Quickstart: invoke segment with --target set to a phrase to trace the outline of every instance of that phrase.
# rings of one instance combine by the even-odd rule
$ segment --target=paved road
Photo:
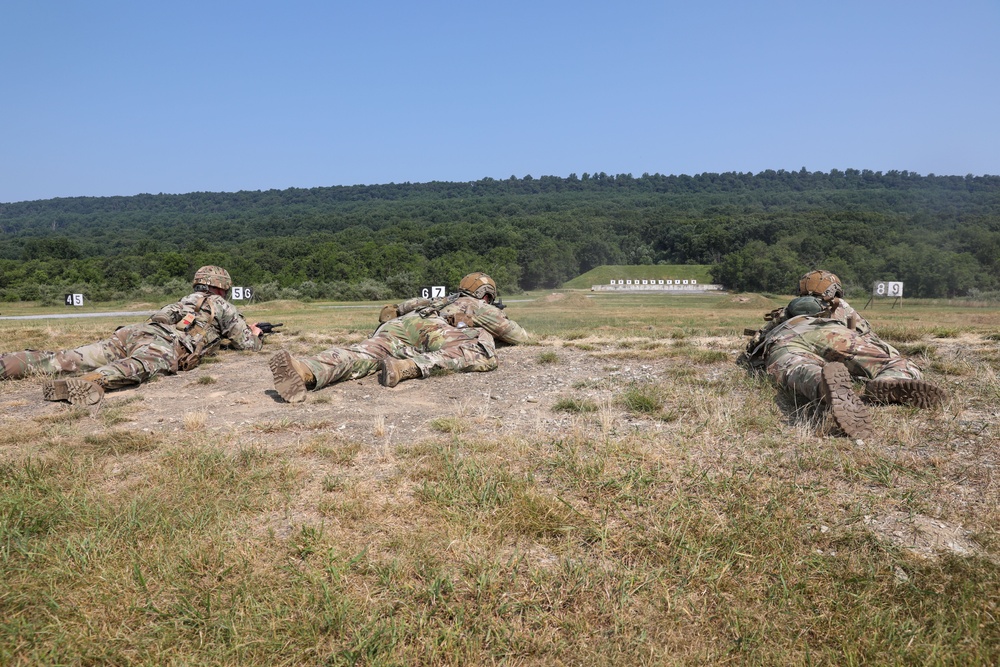
[[[26,320],[49,319],[63,319],[82,318],[105,317],[113,316],[118,317],[130,317],[137,316],[148,317],[157,311],[123,311],[121,312],[74,313],[57,313],[37,315],[5,316],[0,316],[0,320]]]
[[[0,316],[0,320],[28,320],[51,319],[91,318],[98,317],[147,317],[158,311],[120,311],[116,312],[67,313],[56,313],[36,315]],[[323,308],[344,309],[349,308],[368,308],[372,309],[381,308],[381,306],[375,305],[332,305],[328,306],[320,306]],[[505,303],[517,303],[533,301],[535,299],[522,299],[518,300],[510,300]]]

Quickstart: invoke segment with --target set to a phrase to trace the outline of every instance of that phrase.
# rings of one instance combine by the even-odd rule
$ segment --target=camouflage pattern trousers
[[[433,316],[424,318],[416,313],[409,314],[390,320],[381,325],[369,339],[345,348],[331,348],[315,356],[300,359],[312,372],[316,379],[315,389],[346,380],[362,378],[377,371],[381,360],[387,357],[414,360],[423,377],[427,377],[433,369],[444,369],[459,372],[478,372],[495,370],[497,363],[494,339],[487,331],[477,328],[457,328],[450,325],[441,317]]]
[[[29,350],[0,355],[0,379],[16,378],[34,374],[51,375],[90,372],[100,373],[105,388],[113,389],[138,384],[156,375],[176,372],[178,352],[175,348],[173,333],[157,325],[149,324],[137,324],[120,328],[106,340],[68,350],[49,352]]]
[[[904,379],[918,379],[922,377],[919,369],[890,345],[881,340],[869,338],[843,326],[813,327],[790,338],[776,342],[768,352],[766,366],[767,372],[778,385],[813,400],[819,400],[821,393],[821,371],[826,362],[839,362],[845,364],[852,376],[873,379],[899,378]]]

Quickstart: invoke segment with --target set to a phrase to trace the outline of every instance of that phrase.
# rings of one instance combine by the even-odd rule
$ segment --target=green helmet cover
[[[803,315],[815,315],[821,312],[825,309],[824,303],[816,297],[812,296],[802,296],[794,299],[786,306],[785,310],[787,317],[793,317]]]

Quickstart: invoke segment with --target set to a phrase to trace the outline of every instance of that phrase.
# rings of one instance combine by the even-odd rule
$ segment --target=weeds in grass
[[[433,419],[430,423],[430,426],[433,430],[444,433],[448,433],[459,434],[465,432],[468,428],[467,422],[457,417],[441,417]]]
[[[183,417],[183,426],[185,431],[200,431],[204,429],[208,420],[208,413],[203,411],[185,413]]]
[[[661,390],[656,386],[649,384],[637,384],[626,389],[619,397],[619,402],[630,412],[637,414],[651,414],[659,412],[664,407],[664,398]]]
[[[537,360],[539,364],[553,364],[558,362],[559,360],[558,354],[554,351],[543,351],[538,355]]]
[[[218,380],[214,377],[209,375],[205,375],[199,377],[196,382],[201,385],[206,385],[215,384]]]
[[[959,336],[960,332],[958,328],[942,327],[938,327],[932,330],[932,336],[939,339],[946,338],[955,338]]]
[[[597,412],[598,406],[593,400],[587,399],[566,398],[558,399],[553,406],[553,410],[572,413],[582,413]]]
[[[926,342],[919,342],[911,344],[900,344],[898,347],[899,352],[905,356],[911,357],[922,356],[928,359],[935,358],[937,349],[934,345]]]
[[[375,416],[373,430],[373,434],[377,437],[382,438],[386,436],[387,432],[385,415],[380,413]]]
[[[127,407],[143,400],[141,396],[133,394],[124,398],[113,401],[106,401],[102,410],[98,413],[103,426],[108,427],[127,422],[132,421],[132,417],[131,410]]]
[[[908,343],[918,341],[926,335],[924,330],[916,327],[897,324],[885,324],[878,327],[878,333],[881,338],[894,344],[901,343]]]
[[[66,410],[50,415],[46,415],[34,417],[34,421],[41,424],[54,424],[72,422],[90,416],[90,410],[74,406]],[[12,434],[16,439],[20,437],[16,432]]]
[[[155,436],[148,433],[129,431],[110,431],[102,434],[89,435],[84,438],[84,443],[97,453],[101,454],[119,456],[125,454],[141,453],[150,451],[158,447],[159,439]]]
[[[954,361],[937,359],[931,362],[930,367],[933,371],[943,375],[962,376],[972,374],[974,369],[967,363],[960,361]]]
[[[354,484],[351,481],[344,477],[339,475],[331,475],[327,474],[322,480],[321,487],[323,491],[329,493],[344,491],[353,488]]]
[[[338,465],[346,466],[352,464],[362,449],[362,444],[352,440],[348,441],[330,437],[324,434],[313,437],[302,449],[303,454],[310,454],[322,457]]]

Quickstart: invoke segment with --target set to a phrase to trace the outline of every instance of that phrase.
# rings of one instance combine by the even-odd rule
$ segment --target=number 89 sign
[[[885,281],[878,281],[874,283],[873,296],[876,297],[899,298],[903,296],[903,282]]]

